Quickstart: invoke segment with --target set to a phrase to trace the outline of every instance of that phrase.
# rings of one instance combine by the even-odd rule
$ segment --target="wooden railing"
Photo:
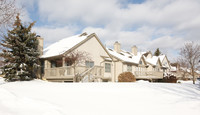
[[[59,77],[66,76],[74,75],[74,69],[71,67],[57,67],[55,68],[51,68],[45,69],[45,76],[48,77],[58,77],[61,76]]]
[[[50,68],[46,68],[45,71],[44,77],[48,79],[49,78],[74,78],[75,75],[81,78],[81,79],[87,75],[89,76],[96,77],[102,77],[104,76],[103,67],[101,66],[95,66],[91,68],[88,68],[84,66],[80,66],[76,67],[76,75],[74,72],[74,68],[70,66],[65,66],[67,67],[62,67]]]
[[[102,78],[104,76],[103,72],[104,74],[103,69],[103,67],[101,66],[92,66],[94,67],[90,68],[82,73],[80,75],[79,73],[80,80],[82,80],[86,77],[88,77],[87,80],[88,78],[88,82],[93,81],[98,78]]]
[[[150,78],[155,78],[160,79],[158,78],[163,78],[163,72],[157,71],[135,71],[134,74],[136,77],[137,78],[147,78],[152,79]]]

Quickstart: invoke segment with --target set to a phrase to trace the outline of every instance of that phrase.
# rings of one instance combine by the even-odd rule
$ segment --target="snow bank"
[[[153,83],[142,83],[145,81],[141,81],[134,83],[53,83],[37,80],[26,82],[20,82],[4,83],[0,78],[0,115],[134,115],[188,115],[190,114],[195,115],[199,115],[200,111],[200,90],[198,85],[188,84],[190,83],[185,84]]]

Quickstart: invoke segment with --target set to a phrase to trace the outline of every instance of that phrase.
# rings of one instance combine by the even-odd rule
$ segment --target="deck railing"
[[[79,76],[83,77],[87,75],[90,75],[98,77],[102,77],[104,76],[103,67],[101,66],[93,66],[92,68],[88,68],[84,66],[77,66],[76,69],[76,74],[74,72],[74,68],[71,66],[67,66],[63,67],[59,67],[51,68],[46,68],[45,70],[45,74],[44,74],[46,78],[72,78],[76,75],[80,75]]]
[[[54,77],[58,76],[62,77],[63,76],[67,76],[74,75],[74,69],[71,67],[57,67],[55,68],[49,68],[45,69],[45,76],[48,77]]]
[[[158,78],[163,78],[163,72],[157,71],[135,71],[134,74],[136,77],[137,78],[151,78],[149,79],[154,78],[160,79]]]

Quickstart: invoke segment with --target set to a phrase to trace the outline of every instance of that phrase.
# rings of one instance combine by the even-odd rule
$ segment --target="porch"
[[[163,79],[163,72],[159,71],[135,71],[134,74],[136,77],[136,79],[146,79],[150,80],[155,79]]]
[[[44,78],[45,78],[50,81],[72,82],[72,80],[73,82],[75,75],[78,80],[79,81],[86,77],[89,81],[93,81],[95,79],[99,78],[103,79],[104,74],[103,70],[104,72],[104,67],[102,66],[94,66],[90,68],[85,66],[79,66],[75,68],[75,71],[74,68],[71,66],[65,66],[63,67],[58,67],[50,68],[46,68],[45,71]]]

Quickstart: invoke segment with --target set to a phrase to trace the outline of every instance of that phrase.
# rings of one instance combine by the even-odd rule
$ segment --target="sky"
[[[137,46],[139,51],[150,51],[154,52],[156,48],[160,49],[162,53],[167,54],[168,58],[172,61],[179,55],[179,49],[183,46],[185,42],[192,41],[196,43],[200,43],[200,0],[17,0],[17,4],[24,8],[21,14],[22,21],[26,22],[30,22],[37,21],[33,29],[34,32],[44,38],[44,48],[55,42],[59,40],[73,35],[80,34],[84,32],[92,33],[96,33],[99,38],[106,47],[113,48],[114,41],[118,41],[121,45],[121,48],[128,51],[131,51],[131,47],[135,45]]]

